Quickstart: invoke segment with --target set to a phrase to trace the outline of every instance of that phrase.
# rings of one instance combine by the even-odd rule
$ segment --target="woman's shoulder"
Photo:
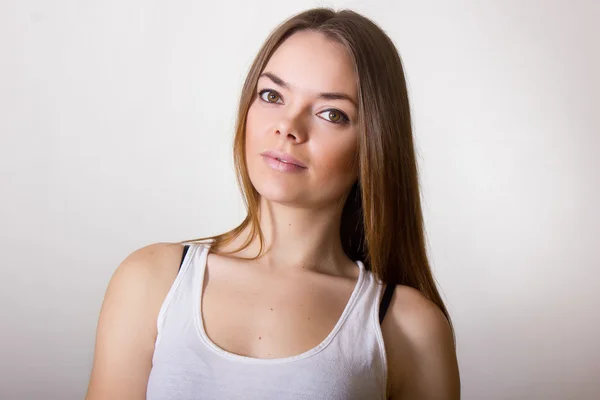
[[[392,317],[400,326],[404,330],[413,331],[418,336],[419,331],[429,331],[438,325],[447,323],[446,317],[438,306],[434,302],[430,300],[420,291],[412,287],[404,285],[396,285],[395,292],[390,305],[390,313]]]
[[[149,300],[156,299],[158,303],[165,296],[177,275],[182,255],[183,245],[176,243],[153,243],[138,249],[129,254],[120,264],[114,272],[109,284],[108,294],[112,292],[119,297],[144,297]]]
[[[153,353],[157,331],[157,319],[161,305],[176,277],[183,249],[182,245],[174,243],[155,243],[136,250],[127,256],[116,269],[109,283],[102,305],[98,322],[94,360],[88,393],[88,397],[99,398],[101,392],[107,395],[111,391],[118,391],[128,398],[138,398],[144,393],[146,380]]]
[[[404,285],[397,285],[394,291],[386,317],[384,321],[384,335],[386,331],[391,338],[403,338],[406,346],[414,348],[428,348],[431,343],[441,341],[448,342],[448,338],[452,343],[452,332],[449,323],[441,309],[433,302],[417,289]]]
[[[452,332],[450,325],[441,309],[418,290],[404,285],[397,285],[382,327],[383,336],[387,351],[390,370],[396,393],[403,392],[419,393],[419,397],[427,397],[436,393],[456,393],[458,370]],[[433,386],[426,384],[429,380],[427,376],[421,375],[419,371],[429,371],[429,378],[435,376],[439,383]],[[408,381],[412,383],[407,386]]]
[[[152,275],[164,273],[168,273],[171,270],[177,270],[181,259],[183,249],[183,245],[179,243],[160,242],[150,244],[135,250],[126,257],[119,266],[119,269],[131,270],[133,272]]]

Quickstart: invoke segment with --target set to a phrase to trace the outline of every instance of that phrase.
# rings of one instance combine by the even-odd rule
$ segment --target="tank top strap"
[[[204,243],[190,243],[187,251],[184,257],[177,275],[172,285],[163,302],[157,318],[157,334],[156,345],[158,343],[169,319],[171,325],[178,325],[177,319],[181,319],[183,324],[193,314],[195,302],[200,300],[195,298],[195,294],[202,283],[204,272],[203,268],[205,264],[204,259],[207,255],[210,244]]]
[[[343,328],[341,334],[350,338],[361,337],[365,335],[373,335],[378,330],[378,298],[381,293],[381,285],[371,271],[366,270],[364,278],[357,294],[355,303],[350,311],[350,315]]]

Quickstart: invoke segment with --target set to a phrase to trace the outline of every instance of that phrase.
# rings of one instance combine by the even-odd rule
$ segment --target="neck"
[[[343,250],[340,237],[340,228],[342,209],[335,204],[319,209],[310,209],[294,207],[272,202],[261,197],[259,211],[260,226],[264,236],[264,246],[263,255],[255,260],[258,264],[272,271],[289,272],[313,271],[339,275],[345,275],[349,260]],[[258,254],[260,247],[260,240],[257,235],[247,248],[235,255],[242,257],[253,257]],[[245,241],[250,233],[250,226],[232,244],[234,249]]]

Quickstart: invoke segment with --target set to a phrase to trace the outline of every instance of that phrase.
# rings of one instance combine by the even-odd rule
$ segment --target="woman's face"
[[[351,59],[344,48],[319,33],[300,31],[287,38],[271,57],[258,80],[257,89],[246,119],[246,157],[249,176],[256,190],[267,199],[275,202],[304,207],[326,206],[338,201],[350,188],[357,178],[357,170],[353,163],[357,150],[357,79]],[[264,155],[265,151],[278,151],[288,154],[301,162],[306,167],[290,170],[290,165]]]

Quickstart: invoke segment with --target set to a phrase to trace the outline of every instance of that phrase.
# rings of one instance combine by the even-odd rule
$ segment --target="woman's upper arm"
[[[126,399],[131,400],[146,398],[146,390],[157,331],[157,319],[160,308],[176,276],[183,247],[177,244],[154,244],[135,251],[123,261],[112,276],[105,295],[98,322],[93,366],[86,399],[91,400],[109,399],[114,400]]]
[[[390,318],[388,322],[386,348],[390,348],[390,363],[396,372],[391,378],[397,380],[393,385],[392,400],[424,399],[449,400],[458,400],[460,396],[460,379],[457,358],[450,326],[444,315],[438,307],[415,289],[399,285],[390,308]]]

